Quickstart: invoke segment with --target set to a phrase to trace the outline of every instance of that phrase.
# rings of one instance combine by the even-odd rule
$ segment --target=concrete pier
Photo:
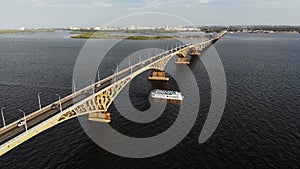
[[[187,59],[186,57],[178,57],[177,62],[176,60],[175,64],[190,64],[190,63]]]
[[[109,112],[98,112],[96,113],[92,113],[88,114],[88,120],[93,121],[99,122],[103,122],[107,123],[111,122],[111,117]]]
[[[148,80],[157,81],[169,81],[169,79],[170,78],[166,77],[166,73],[163,71],[156,70],[152,70],[152,72],[151,76],[148,77]]]

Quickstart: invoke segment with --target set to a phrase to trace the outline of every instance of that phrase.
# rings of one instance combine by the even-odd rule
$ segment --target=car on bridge
[[[52,110],[53,109],[56,109],[57,108],[59,104],[55,103],[51,105]]]
[[[97,83],[95,87],[97,88],[101,87],[101,83],[98,83],[98,85]]]
[[[25,121],[24,120],[20,120],[17,125],[19,127],[24,125],[25,123]]]

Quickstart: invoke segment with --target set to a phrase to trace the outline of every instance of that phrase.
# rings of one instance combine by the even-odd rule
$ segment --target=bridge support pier
[[[88,120],[92,121],[101,122],[109,123],[111,122],[111,118],[110,113],[106,111],[107,112],[102,112],[92,113],[88,114]]]
[[[153,69],[152,72],[151,76],[148,77],[148,80],[157,81],[169,81],[169,78],[165,76],[167,75],[164,74],[167,74],[163,71],[161,71]]]
[[[190,63],[187,59],[186,57],[178,57],[177,62],[176,60],[175,64],[190,64]]]

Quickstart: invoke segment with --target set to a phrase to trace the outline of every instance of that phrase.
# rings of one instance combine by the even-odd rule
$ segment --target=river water
[[[236,34],[228,34],[214,45],[224,66],[227,82],[227,100],[225,110],[221,121],[215,132],[209,140],[202,144],[198,144],[198,138],[208,113],[210,102],[210,82],[205,68],[199,58],[194,58],[189,66],[196,78],[200,90],[201,102],[196,123],[185,139],[172,149],[160,155],[142,159],[134,159],[117,156],[106,151],[93,142],[82,129],[78,119],[73,119],[48,130],[24,143],[1,157],[0,158],[0,169],[13,168],[136,168],[279,168],[300,168],[300,116],[299,112],[300,94],[300,34],[250,34],[238,33]],[[69,34],[65,32],[21,34],[11,35],[0,35],[0,107],[6,106],[5,115],[7,123],[20,119],[22,115],[17,109],[21,109],[28,113],[38,109],[37,93],[41,92],[42,104],[47,105],[58,99],[55,93],[65,96],[71,93],[73,69],[77,58],[86,40],[80,39],[71,39]],[[115,129],[130,136],[139,137],[151,136],[162,132],[172,125],[176,117],[176,113],[171,115],[167,112],[177,112],[179,107],[177,104],[169,103],[165,113],[156,122],[145,124],[132,124],[127,121],[116,121],[120,116],[113,105],[110,110],[114,120],[111,124]],[[164,88],[178,90],[173,78],[169,83],[155,82],[148,82],[147,77],[151,72],[145,72],[132,81],[129,89],[135,92],[130,94],[132,104],[139,110],[145,110],[149,108],[148,93],[152,88]],[[124,46],[113,52],[101,68],[103,77],[113,73],[116,64],[122,60],[128,51],[132,52],[138,49],[170,46],[170,40],[154,41],[133,41],[129,40],[121,42]]]

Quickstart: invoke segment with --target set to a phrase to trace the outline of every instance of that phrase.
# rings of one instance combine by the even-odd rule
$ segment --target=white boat
[[[177,100],[182,101],[184,97],[184,96],[181,95],[181,92],[176,91],[172,91],[162,90],[156,89],[151,91],[151,96],[152,98],[161,99],[173,100]]]

